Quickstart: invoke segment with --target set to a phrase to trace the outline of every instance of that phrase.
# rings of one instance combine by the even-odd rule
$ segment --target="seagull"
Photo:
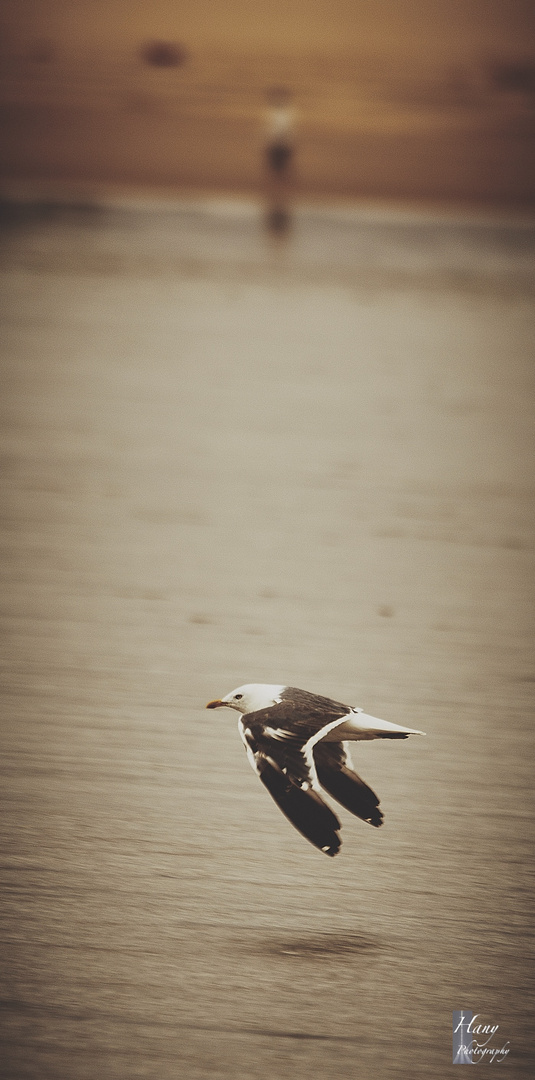
[[[361,710],[298,688],[275,684],[255,684],[240,686],[222,698],[210,701],[205,708],[229,707],[240,713],[238,727],[250,764],[283,813],[299,832],[316,847],[331,858],[341,850],[340,821],[322,797],[322,787],[353,815],[378,828],[384,822],[378,797],[354,771],[345,742],[378,739],[404,739],[411,735],[424,735],[421,731],[372,717]]]

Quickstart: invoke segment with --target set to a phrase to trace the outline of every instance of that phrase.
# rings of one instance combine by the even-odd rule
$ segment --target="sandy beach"
[[[357,208],[298,207],[285,243],[264,235],[261,209],[252,203],[201,201],[162,208],[43,207],[10,213],[3,237],[3,757],[2,771],[4,1075],[11,1080],[252,1080],[305,1079],[442,1080],[451,1073],[452,1010],[466,1008],[499,1027],[492,1044],[509,1046],[503,1066],[510,1078],[533,1076],[532,991],[528,945],[532,915],[533,489],[533,226],[518,222]],[[249,768],[232,714],[205,712],[204,703],[249,680],[286,683],[314,690],[427,732],[426,739],[363,746],[354,756],[357,769],[380,796],[386,824],[377,831],[341,810],[343,850],[327,860],[289,826]]]

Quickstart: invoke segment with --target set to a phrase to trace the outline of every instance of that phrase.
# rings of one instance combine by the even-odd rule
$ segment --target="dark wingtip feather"
[[[351,770],[344,766],[332,766],[326,754],[316,753],[316,765],[318,780],[328,793],[349,811],[359,818],[375,827],[380,827],[383,823],[383,815],[379,807],[379,799],[371,789]]]
[[[296,829],[311,843],[329,857],[333,857],[340,851],[341,841],[338,831],[341,827],[339,820],[326,803],[310,788],[305,790],[293,784],[276,764],[265,757],[257,758],[257,768],[261,780],[283,813]]]

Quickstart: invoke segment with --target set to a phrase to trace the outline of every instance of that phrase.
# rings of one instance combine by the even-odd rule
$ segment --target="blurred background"
[[[242,0],[140,3],[135,0],[91,1],[84,3],[6,0],[2,9],[1,80],[2,174],[6,181],[48,181],[83,185],[86,192],[112,185],[140,185],[178,190],[190,187],[256,193],[262,183],[261,156],[266,89],[282,84],[292,91],[299,120],[299,165],[295,179],[296,191],[308,194],[478,201],[532,205],[534,189],[535,15],[530,0],[405,0],[396,4],[381,0],[274,0],[268,5]]]
[[[264,0],[137,3],[133,0],[4,0],[1,19],[0,332],[2,631],[0,997],[3,1026],[0,1070],[7,1080],[309,1080],[444,1080],[452,1070],[452,1011],[466,1008],[497,1029],[492,1040],[510,1080],[533,1078],[533,638],[535,242],[534,197],[535,8],[525,0]],[[385,827],[373,830],[341,809],[343,847],[328,860],[292,829],[249,768],[232,714],[205,712],[204,703],[250,681],[285,683],[325,694],[426,732],[426,739],[364,744],[354,755],[357,770],[380,796]]]

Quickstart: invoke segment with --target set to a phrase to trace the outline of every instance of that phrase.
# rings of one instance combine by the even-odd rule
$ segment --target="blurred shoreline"
[[[177,187],[177,185],[121,183],[75,179],[60,176],[35,178],[19,175],[0,176],[0,206],[15,213],[29,213],[32,207],[53,207],[66,211],[80,206],[99,210],[118,210],[163,213],[199,208],[214,213],[228,213],[240,217],[255,216],[265,201],[261,187],[254,191],[241,190],[216,184]],[[294,195],[291,200],[292,207],[298,210],[313,210],[329,218],[344,217],[351,219],[402,219],[406,221],[473,221],[483,225],[501,223],[530,228],[535,222],[535,206],[529,202],[506,205],[497,200],[423,198],[367,196],[346,194],[330,195],[319,192]]]
[[[393,202],[339,200],[327,203],[318,200],[294,199],[287,204],[288,232],[282,236],[273,235],[267,226],[268,203],[260,198],[245,198],[229,193],[192,193],[188,196],[160,198],[155,193],[115,191],[98,196],[86,189],[63,191],[57,186],[41,189],[29,187],[15,199],[0,188],[0,270],[45,273],[111,274],[169,276],[218,277],[267,282],[273,277],[369,290],[404,288],[533,297],[535,293],[535,215],[466,208],[410,206]]]

